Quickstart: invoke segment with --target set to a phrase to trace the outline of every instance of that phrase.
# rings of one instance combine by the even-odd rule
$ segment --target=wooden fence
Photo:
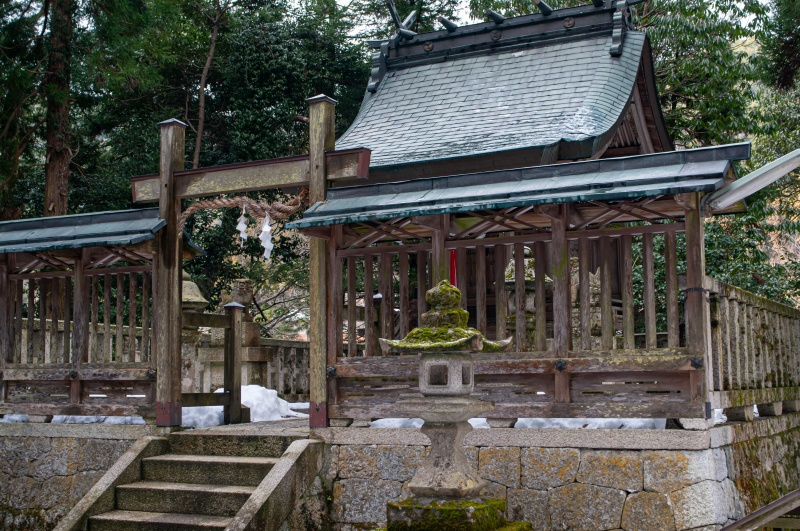
[[[757,404],[762,414],[775,414],[776,404],[787,405],[793,412],[796,408],[794,403],[800,396],[798,365],[800,361],[800,310],[767,299],[711,278],[706,278],[706,287],[711,297],[711,321],[713,388],[709,394],[712,408],[751,408]]]
[[[569,273],[559,275],[551,232],[444,242],[444,248],[456,252],[457,282],[462,294],[461,306],[470,312],[470,324],[491,339],[514,337],[511,352],[477,354],[475,372],[476,394],[496,403],[494,418],[600,416],[705,417],[703,386],[704,353],[689,351],[685,330],[683,300],[677,278],[687,270],[683,239],[684,222],[608,229],[568,232]],[[338,348],[333,366],[335,396],[328,401],[331,418],[373,418],[395,416],[394,404],[399,398],[418,395],[416,356],[384,356],[377,343],[377,337],[399,339],[419,323],[420,315],[428,309],[423,296],[437,275],[428,243],[406,245],[382,244],[338,250],[333,285],[335,305],[332,328],[337,335],[328,342]],[[559,355],[555,348],[557,325],[561,321],[569,322],[569,350]],[[566,306],[556,298],[566,290]]]
[[[10,298],[8,302],[11,316],[8,326],[12,348],[5,356],[6,362],[3,374],[3,403],[0,408],[4,413],[114,415],[151,415],[153,411],[155,374],[151,360],[152,332],[151,322],[153,293],[151,265],[98,269],[84,269],[83,276],[87,292],[75,295],[75,271],[41,272],[9,275]],[[88,318],[89,350],[82,358],[74,350],[72,317],[82,304]]]

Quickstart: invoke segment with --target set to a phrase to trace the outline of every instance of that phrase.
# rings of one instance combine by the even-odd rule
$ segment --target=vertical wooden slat
[[[99,314],[98,305],[98,275],[93,275],[91,278],[91,299],[90,303],[91,307],[90,320],[90,333],[89,362],[99,362],[102,360],[98,356],[98,318]]]
[[[678,290],[677,257],[677,253],[676,236],[675,232],[668,232],[664,234],[665,240],[665,257],[666,291],[667,327],[668,347],[675,348],[680,346],[679,319]]]
[[[553,349],[557,357],[567,357],[571,347],[570,343],[572,334],[571,318],[570,259],[569,244],[567,240],[567,205],[562,205],[558,208],[559,212],[558,217],[552,219],[551,265],[553,284]],[[566,396],[570,396],[567,389]],[[557,384],[561,380],[557,378]]]
[[[16,293],[15,322],[15,340],[14,363],[22,363],[22,352],[23,348],[22,339],[22,333],[23,323],[22,319],[23,299],[23,280],[19,279],[16,283]]]
[[[140,354],[137,350],[136,325],[137,305],[137,273],[132,273],[128,275],[129,287],[128,291],[129,295],[128,337],[128,342],[127,346],[129,351],[129,361],[140,361]]]
[[[347,298],[348,320],[348,357],[355,357],[357,354],[357,306],[356,283],[357,279],[356,272],[356,257],[349,257],[347,260]]]
[[[461,293],[460,308],[467,310],[468,296],[467,289],[468,283],[467,260],[467,249],[462,247],[457,249],[456,254],[456,260],[457,268],[456,281],[457,287]]]
[[[601,345],[604,350],[613,349],[614,331],[614,318],[612,304],[611,269],[611,241],[609,237],[605,236],[600,238],[601,276]]]
[[[49,334],[50,340],[49,344],[50,348],[50,363],[64,363],[63,357],[63,353],[58,340],[58,334],[59,328],[58,324],[59,320],[60,293],[62,293],[61,284],[61,279],[53,279],[50,281],[51,295],[49,299],[50,323],[50,330]]]
[[[591,264],[591,241],[587,238],[580,238],[579,243],[579,316],[581,343],[581,350],[592,350],[591,324],[591,288],[590,284]]]
[[[327,303],[328,323],[328,335],[327,366],[333,366],[337,363],[337,359],[343,355],[343,340],[342,336],[343,324],[343,271],[344,263],[342,259],[337,258],[336,253],[341,246],[342,236],[342,225],[332,226],[332,238],[328,245],[330,254],[328,262],[330,267],[328,281],[329,299]],[[334,379],[328,379],[328,403],[335,403],[336,392]]]
[[[723,293],[718,293],[717,297],[719,309],[719,322],[721,338],[721,355],[723,356],[722,381],[722,389],[726,391],[732,390],[732,383],[733,365],[731,353],[731,331],[730,308],[728,297]]]
[[[534,245],[535,292],[535,309],[536,313],[535,326],[535,350],[542,352],[547,350],[547,345],[546,324],[547,320],[546,289],[546,246],[545,242],[537,241]]]
[[[398,259],[399,275],[399,309],[400,313],[399,318],[399,337],[403,338],[408,334],[409,328],[409,274],[408,253],[401,252]]]
[[[64,310],[63,321],[64,325],[63,340],[63,357],[65,362],[69,362],[70,358],[71,334],[71,311],[73,303],[72,286],[72,280],[69,278],[64,278]]]
[[[103,343],[103,356],[106,363],[111,363],[113,358],[112,348],[111,325],[111,275],[103,275],[103,328],[104,332]]]
[[[389,253],[381,253],[379,260],[379,269],[378,273],[379,283],[379,290],[382,296],[381,302],[380,317],[381,324],[380,328],[381,338],[394,339],[394,329],[393,308],[394,304],[393,285],[393,270],[392,263],[393,255]]]
[[[343,306],[344,302],[343,289],[343,276],[344,260],[336,256],[338,251],[342,248],[343,232],[343,225],[334,225],[331,229],[331,239],[327,243],[329,255],[327,260],[328,264],[327,291],[325,298],[326,304],[327,348],[325,360],[326,374],[326,396],[328,405],[338,403],[338,383],[336,377],[327,373],[327,368],[335,366],[339,358],[343,356],[343,327],[344,319]],[[292,348],[290,383],[293,394],[296,388],[295,381],[296,351]]]
[[[476,328],[485,336],[487,332],[486,283],[487,268],[486,267],[486,249],[484,245],[480,245],[475,248],[476,258],[476,267],[475,271],[476,287]]]
[[[656,314],[655,299],[654,267],[653,236],[651,233],[643,234],[643,300],[645,319],[646,348],[651,349],[657,346]]]
[[[449,214],[438,215],[435,224],[436,228],[431,229],[431,270],[430,285],[433,286],[442,280],[448,279],[449,261],[445,255],[445,249],[444,245],[449,225]]]
[[[622,293],[623,315],[623,340],[625,349],[635,349],[635,331],[634,324],[635,320],[634,309],[633,286],[632,236],[628,235],[624,235],[621,239],[622,249],[622,270],[623,274]]]
[[[47,294],[50,282],[44,278],[39,281],[39,323],[41,342],[41,357],[39,361],[40,363],[44,364],[48,362],[47,344]]]
[[[375,336],[376,330],[375,321],[374,302],[373,298],[374,286],[373,280],[374,276],[373,255],[366,255],[364,258],[364,284],[365,294],[364,298],[365,306],[365,356],[374,356],[378,354],[375,350],[375,346],[377,342]]]
[[[710,354],[711,348],[710,325],[710,317],[708,301],[708,293],[705,288],[705,250],[704,213],[702,212],[700,194],[692,193],[684,196],[687,207],[685,215],[686,271],[687,286],[685,310],[687,330],[687,347],[691,353],[702,358],[707,369],[704,370],[703,387],[700,392],[704,394],[709,389],[713,388]]]
[[[495,287],[495,334],[496,340],[501,340],[506,338],[507,330],[507,294],[505,286],[506,252],[507,246],[503,245],[494,245],[495,277],[494,281]]]
[[[142,305],[141,320],[142,324],[141,353],[142,362],[151,360],[150,351],[150,312],[151,296],[150,273],[145,271],[142,275],[143,279],[142,296]]]
[[[525,278],[524,244],[518,243],[514,245],[515,283],[515,300],[516,310],[515,335],[516,351],[521,352],[526,350],[526,307]]]
[[[38,286],[35,280],[28,280],[28,291],[27,320],[26,325],[27,329],[26,348],[26,361],[29,363],[37,363],[39,362],[35,353],[34,333],[35,321],[35,293]]]
[[[418,319],[417,326],[422,326],[422,315],[427,311],[427,307],[425,299],[427,288],[427,275],[428,255],[427,251],[417,251],[417,309]]]
[[[124,278],[122,274],[115,274],[115,285],[116,289],[115,298],[116,307],[115,332],[115,344],[114,348],[115,354],[115,360],[117,363],[130,361],[127,358],[127,354],[124,348],[124,337],[123,339],[124,325],[123,316],[124,312],[123,308],[124,296]]]
[[[14,317],[13,295],[15,294],[9,275],[8,255],[0,255],[0,352],[3,366],[14,359],[13,351],[14,335],[13,321]]]

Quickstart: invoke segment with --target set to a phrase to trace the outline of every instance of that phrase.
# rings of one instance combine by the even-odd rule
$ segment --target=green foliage
[[[770,4],[772,15],[766,26],[766,31],[762,41],[762,51],[766,59],[762,67],[762,78],[770,85],[783,89],[790,89],[795,82],[800,66],[800,3],[796,0],[771,0]]]
[[[417,11],[416,21],[411,25],[410,29],[418,33],[430,32],[439,29],[438,17],[442,16],[453,21],[459,21],[460,0],[396,0],[395,5],[402,21],[412,12]],[[396,33],[395,25],[391,20],[385,0],[351,0],[350,9],[358,25],[358,38],[383,39],[391,37]]]

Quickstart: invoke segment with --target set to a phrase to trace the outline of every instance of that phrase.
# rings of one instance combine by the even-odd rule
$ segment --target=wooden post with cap
[[[328,423],[327,400],[327,350],[332,347],[327,341],[329,309],[334,305],[329,291],[329,244],[325,239],[312,237],[310,243],[309,274],[309,297],[310,303],[309,318],[310,372],[310,428],[327,427]],[[326,199],[327,187],[327,177],[325,152],[335,150],[335,109],[336,101],[324,95],[318,95],[308,100],[309,106],[309,201],[311,205]]]
[[[158,232],[155,275],[155,304],[154,312],[156,365],[157,369],[156,392],[156,425],[161,426],[180,426],[182,421],[181,386],[181,316],[182,257],[178,230],[181,211],[180,199],[175,197],[174,186],[174,172],[184,168],[185,136],[185,124],[175,119],[170,119],[159,124],[161,129],[159,217],[166,221],[166,226]]]

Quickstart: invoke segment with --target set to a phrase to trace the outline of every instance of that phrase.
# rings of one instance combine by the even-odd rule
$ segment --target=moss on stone
[[[528,522],[512,522],[514,523],[509,523],[497,529],[496,531],[532,531],[532,523]]]
[[[468,312],[458,306],[461,299],[461,292],[444,279],[426,293],[426,299],[433,309],[421,316],[422,327],[414,328],[403,340],[391,340],[381,339],[382,346],[388,351],[414,352],[431,351],[445,352],[449,351],[460,352],[478,350],[489,352],[503,351],[509,343],[489,341],[476,329],[467,326],[469,316]]]
[[[456,500],[441,502],[434,501],[429,504],[423,504],[412,497],[398,502],[391,502],[387,504],[389,517],[388,531],[494,531],[506,525],[504,516],[506,508],[506,501],[502,499],[483,499],[482,501]]]
[[[467,327],[469,316],[468,312],[459,307],[436,310],[432,310],[423,314],[421,320],[422,327],[433,328],[463,328]]]
[[[439,310],[456,307],[459,303],[461,299],[461,291],[446,280],[442,280],[432,288],[426,292],[425,298],[434,310]]]

